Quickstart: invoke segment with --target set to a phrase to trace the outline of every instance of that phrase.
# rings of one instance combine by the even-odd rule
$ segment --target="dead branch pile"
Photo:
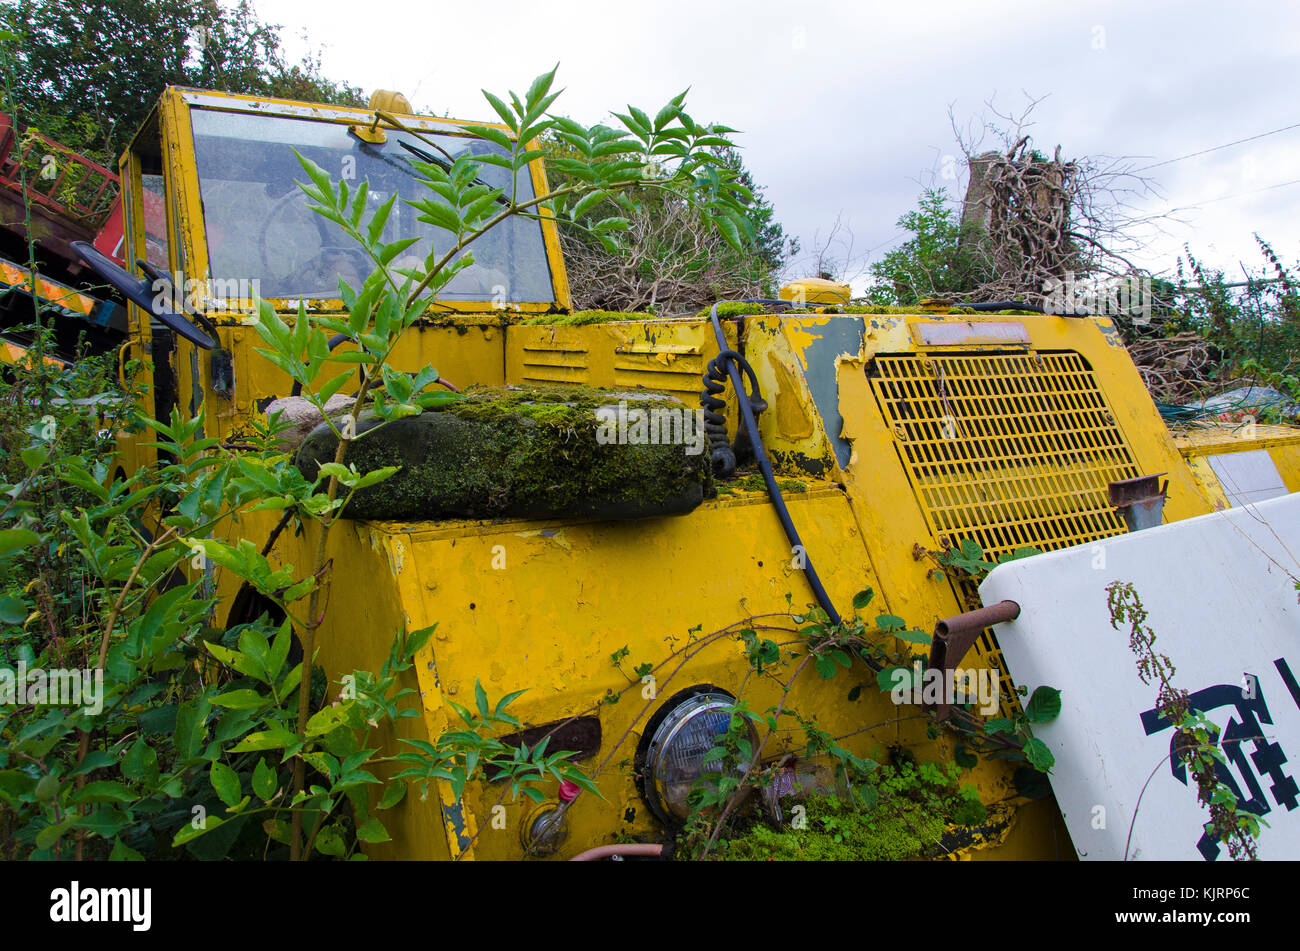
[[[971,159],[971,182],[963,215],[963,224],[978,223],[981,231],[974,249],[983,258],[986,272],[996,276],[978,289],[978,295],[986,299],[1027,295],[1036,300],[1041,298],[1044,286],[1063,279],[1068,272],[1082,271],[1084,262],[1072,229],[1072,210],[1080,187],[1078,163],[1062,161],[1059,145],[1051,161],[1029,150],[1029,136],[1023,136],[1004,154],[991,151]]]
[[[1029,115],[1040,100],[1032,100],[1018,116],[998,111],[990,100],[985,106],[995,119],[985,119],[981,128],[960,128],[949,110],[969,176],[961,214],[961,247],[973,263],[974,289],[953,296],[964,301],[1021,300],[1045,305],[1063,284],[1145,273],[1131,261],[1154,219],[1142,211],[1139,200],[1154,193],[1152,182],[1140,175],[1129,158],[1093,154],[1066,161],[1058,144],[1050,157],[1031,146]],[[1002,142],[997,150],[981,150],[980,145],[990,131]]]
[[[630,223],[627,231],[620,233],[620,251],[613,254],[580,231],[561,228],[560,235],[575,310],[594,309],[631,312],[651,310],[667,316],[694,313],[715,300],[761,296],[760,275],[751,272],[728,248],[717,231],[703,224],[698,213],[682,202],[670,201],[623,213]]]
[[[1194,401],[1211,381],[1214,361],[1210,343],[1194,332],[1185,332],[1166,338],[1145,338],[1130,342],[1127,346],[1143,380],[1154,399],[1168,403],[1184,403]]]

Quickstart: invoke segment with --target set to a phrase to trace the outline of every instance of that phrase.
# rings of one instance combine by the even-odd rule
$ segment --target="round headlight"
[[[704,773],[717,771],[718,763],[703,764],[704,756],[728,730],[734,698],[720,691],[706,689],[670,706],[654,728],[645,755],[643,769],[644,792],[651,807],[664,822],[681,822],[689,816],[690,808],[687,798],[692,788]],[[757,744],[757,734],[747,720],[751,744]],[[740,770],[733,766],[730,773],[739,778]]]

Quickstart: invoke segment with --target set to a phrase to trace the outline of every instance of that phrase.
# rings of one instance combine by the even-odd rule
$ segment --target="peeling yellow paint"
[[[788,320],[782,321],[782,328],[795,356],[800,360],[802,368],[806,371],[808,367],[805,354],[809,347],[822,338],[821,334],[814,333],[810,328],[824,325],[829,318],[804,318],[797,320]]]
[[[388,755],[405,749],[402,739],[432,741],[455,723],[447,697],[462,699],[480,682],[491,700],[527,687],[511,711],[530,727],[592,713],[602,725],[601,749],[587,767],[610,760],[595,779],[604,798],[584,794],[575,805],[561,859],[620,833],[646,839],[661,837],[625,764],[633,759],[646,719],[677,691],[707,683],[743,694],[753,710],[767,709],[784,698],[776,678],[754,678],[742,645],[732,634],[704,644],[703,638],[753,617],[800,609],[814,598],[764,493],[741,493],[706,503],[687,516],[626,522],[445,520],[413,523],[365,523],[330,535],[334,595],[319,635],[322,664],[332,681],[352,670],[377,670],[398,632],[439,625],[401,681],[418,716],[403,718],[378,739]],[[760,417],[763,439],[778,468],[807,482],[809,491],[786,496],[792,517],[834,603],[846,607],[863,587],[876,590],[872,611],[894,613],[923,628],[964,608],[949,584],[934,579],[912,548],[941,545],[926,517],[924,477],[913,484],[899,454],[910,450],[887,421],[866,373],[883,354],[920,353],[911,327],[944,320],[934,315],[760,315],[744,319],[743,347],[772,409]],[[391,360],[397,371],[434,365],[456,385],[560,382],[671,393],[697,407],[701,373],[719,349],[708,320],[648,320],[638,325],[520,326],[498,313],[460,313],[455,326],[418,325],[403,337]],[[1026,354],[1077,352],[1103,385],[1118,427],[1142,471],[1170,473],[1169,519],[1200,515],[1223,497],[1199,450],[1182,456],[1169,438],[1111,321],[1025,316]],[[429,802],[412,795],[384,816],[394,841],[367,847],[375,857],[519,859],[520,808],[510,807],[515,834],[475,838],[502,788],[475,782],[457,799],[443,781]],[[795,682],[787,702],[862,756],[894,743],[934,758],[952,755],[952,740],[927,738],[924,720],[905,717],[860,664],[839,675],[831,691],[815,676]],[[207,262],[186,94],[171,91],[163,112],[172,196],[168,218],[199,273]],[[255,334],[228,314],[220,319],[222,343],[235,355],[237,402],[210,410],[221,438],[251,423],[260,400],[290,392],[289,376],[257,355]],[[976,841],[981,854],[1046,855],[1056,813],[1051,805],[1023,804],[1015,819]],[[1012,796],[1011,768],[983,760],[968,776],[990,808]],[[300,534],[282,534],[272,555],[278,565],[308,565],[320,526],[309,523]],[[1267,444],[1289,485],[1300,488],[1300,441]],[[650,702],[629,671],[648,662],[663,675]],[[277,514],[256,513],[238,527],[249,538],[267,538]],[[207,388],[205,361],[192,381],[188,356],[177,365],[180,392]],[[828,343],[851,340],[860,327],[867,343],[857,353],[833,354]],[[768,753],[799,752],[800,736],[775,736]],[[728,434],[736,435],[736,395],[727,388]],[[505,569],[491,571],[495,547],[507,544]],[[734,321],[723,327],[729,349],[741,349]],[[943,365],[943,346],[927,346],[932,366]],[[689,645],[692,654],[680,667],[673,651]],[[228,601],[235,588],[223,578],[220,595]],[[862,687],[858,702],[843,701],[853,686]],[[629,653],[621,665],[610,658],[625,646]],[[997,485],[979,489],[996,501]],[[974,326],[985,318],[961,315]]]
[[[791,371],[778,357],[775,352],[769,351],[767,355],[768,361],[778,380],[778,384],[775,396],[777,423],[782,435],[797,440],[805,439],[813,435],[816,430],[808,408],[802,398],[803,394],[802,388],[797,385]]]

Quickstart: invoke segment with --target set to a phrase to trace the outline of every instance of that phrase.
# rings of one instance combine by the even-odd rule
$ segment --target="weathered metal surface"
[[[996,604],[966,612],[938,621],[933,631],[928,668],[942,672],[956,669],[962,662],[978,637],[991,625],[1015,619],[1019,615],[1020,607],[1015,601],[1003,601]],[[936,714],[939,720],[947,720],[952,705],[946,697],[936,705]]]
[[[1158,479],[1166,473],[1159,473],[1152,475],[1135,477],[1111,482],[1108,486],[1108,497],[1110,502],[1121,514],[1130,532],[1142,530],[1161,524],[1164,506],[1167,496],[1168,482],[1161,486]]]
[[[807,491],[787,495],[791,514],[833,600],[845,608],[864,587],[876,590],[871,612],[897,614],[918,627],[962,613],[969,595],[911,554],[975,538],[992,555],[1028,542],[1049,548],[1091,542],[1121,530],[1113,511],[1092,503],[1113,477],[1167,471],[1170,520],[1213,510],[1199,479],[1174,446],[1108,320],[1019,317],[1027,341],[1005,318],[963,315],[960,346],[922,352],[918,341],[946,339],[945,318],[925,315],[755,315],[725,323],[728,345],[746,353],[770,408],[760,416],[761,435],[777,469],[807,481]],[[456,721],[447,701],[464,702],[479,681],[492,698],[527,687],[512,709],[528,728],[581,716],[599,719],[599,749],[589,762],[604,799],[580,794],[565,814],[570,833],[555,854],[559,859],[622,836],[653,840],[663,835],[636,787],[631,767],[646,722],[677,689],[704,683],[743,694],[754,711],[773,706],[782,694],[775,678],[756,677],[736,637],[709,635],[752,618],[797,610],[813,598],[765,493],[709,500],[688,515],[629,523],[585,520],[342,522],[330,536],[329,610],[317,638],[328,677],[378,668],[398,631],[440,626],[400,685],[413,687],[415,716],[384,727],[376,741],[388,753],[399,751],[399,738],[430,740]],[[695,404],[704,366],[718,351],[707,323],[696,319],[533,326],[519,320],[554,303],[494,308],[461,303],[409,331],[392,358],[399,371],[432,366],[457,386],[556,383],[672,392]],[[393,840],[367,847],[374,857],[517,858],[532,809],[490,782],[470,786],[459,799],[437,781],[426,799],[412,793],[385,817]],[[163,97],[158,116],[172,268],[187,276],[207,274],[207,245],[189,119],[192,108],[234,108],[351,124],[371,118],[366,112],[172,90]],[[914,708],[897,708],[864,666],[828,681],[806,676],[795,683],[787,703],[859,754],[884,758],[895,745],[927,758],[951,758],[949,739],[930,740]],[[225,439],[251,425],[273,398],[290,395],[289,378],[257,355],[258,337],[234,302],[218,318],[222,346],[232,354],[230,394],[215,393],[210,368],[182,341],[172,359],[178,393],[202,403],[208,433]],[[995,816],[988,830],[954,847],[1050,857],[1054,811],[1040,804],[1019,811],[1014,826],[1001,820],[1021,804],[1010,766],[985,760],[965,775]],[[1052,382],[1062,405],[1047,406],[1028,388],[978,391],[998,381],[987,369],[1017,361],[1017,379]],[[282,533],[270,555],[279,565],[309,565],[317,528]],[[144,315],[133,307],[133,346],[163,361]],[[279,513],[255,513],[237,526],[244,538],[266,538]],[[881,363],[918,372],[894,382],[912,395],[887,394],[879,384]],[[127,242],[137,255],[145,240],[139,207],[127,204]],[[568,302],[558,245],[548,243],[557,302]],[[767,750],[776,758],[801,749],[803,737],[782,731]],[[122,466],[147,465],[153,451],[121,440]],[[997,668],[997,645],[974,633],[977,663]],[[1013,458],[969,453],[998,441],[1019,447]],[[123,166],[137,196],[142,157],[132,152]],[[629,673],[641,663],[655,664],[653,686]],[[731,433],[735,433],[735,393],[726,393]],[[944,442],[943,416],[954,420],[953,446]],[[234,595],[232,583],[217,571],[222,596]],[[1028,417],[1039,421],[1037,432],[1016,429]],[[341,302],[322,300],[313,309],[338,310]],[[505,809],[505,829],[494,822],[496,805]],[[297,302],[273,302],[290,317]],[[626,670],[611,660],[626,646]]]

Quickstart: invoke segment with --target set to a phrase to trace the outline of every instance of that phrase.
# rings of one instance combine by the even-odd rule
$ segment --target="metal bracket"
[[[1124,519],[1129,531],[1133,532],[1160,525],[1162,521],[1164,504],[1167,498],[1168,479],[1161,486],[1159,478],[1167,473],[1162,473],[1111,482],[1108,486],[1108,496],[1111,505],[1117,508]]]
[[[933,632],[929,662],[929,668],[945,672],[945,684],[947,670],[956,668],[981,632],[992,625],[1016,619],[1020,614],[1020,604],[1009,599],[996,604],[940,620],[936,624]],[[935,706],[938,720],[946,720],[950,713],[950,705],[946,698]]]

